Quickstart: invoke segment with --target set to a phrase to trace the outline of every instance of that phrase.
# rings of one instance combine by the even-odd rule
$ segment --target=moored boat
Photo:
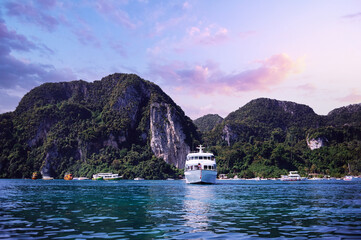
[[[217,171],[215,158],[213,154],[208,152],[203,152],[202,144],[198,146],[199,152],[193,153],[188,153],[185,166],[185,173],[186,183],[199,183],[212,184],[216,183]]]
[[[37,172],[33,172],[32,177],[33,180],[40,179],[41,178],[39,173]]]
[[[283,181],[299,181],[306,180],[306,178],[302,178],[298,173],[297,171],[290,171],[288,175],[282,175],[280,180]]]
[[[64,180],[73,180],[73,175],[71,174],[67,174],[64,176]]]
[[[48,176],[43,176],[43,178],[41,179],[46,180],[53,180],[55,178]]]
[[[353,181],[355,178],[352,176],[346,176],[342,179],[345,181]]]
[[[92,180],[120,180],[121,178],[118,174],[108,173],[100,173],[93,175],[93,176]]]
[[[89,178],[85,177],[75,177],[77,178],[73,178],[73,180],[89,180]]]

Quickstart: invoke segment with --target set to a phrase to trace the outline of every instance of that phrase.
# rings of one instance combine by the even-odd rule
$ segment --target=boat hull
[[[185,172],[186,183],[195,184],[215,184],[216,182],[217,173],[216,171],[204,170],[192,170],[194,171],[189,171]]]
[[[96,177],[94,178],[93,176],[92,180],[104,180],[103,177]]]
[[[113,177],[115,178],[111,177],[113,178],[108,178],[104,177],[103,180],[110,181],[121,180],[121,177]]]

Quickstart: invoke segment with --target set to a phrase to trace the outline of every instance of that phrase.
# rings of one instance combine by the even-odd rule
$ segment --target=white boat
[[[352,181],[356,179],[352,176],[346,176],[342,179],[345,181]]]
[[[279,180],[284,181],[297,181],[306,180],[306,178],[304,178],[300,177],[300,176],[297,171],[290,171],[288,175],[281,175],[281,179]]]
[[[216,167],[216,163],[214,155],[212,153],[204,152],[201,144],[198,148],[200,152],[192,153],[188,153],[185,166],[185,175],[186,183],[201,183],[212,184],[216,183],[217,172]]]
[[[138,177],[137,177],[133,179],[139,181],[140,180],[144,180],[144,178]]]
[[[73,180],[89,180],[89,178],[85,177],[77,177],[73,178]]]
[[[43,178],[41,179],[46,180],[53,180],[55,178],[48,176],[43,176]]]
[[[121,178],[118,174],[108,173],[99,173],[94,175],[93,176],[93,180],[120,180]]]

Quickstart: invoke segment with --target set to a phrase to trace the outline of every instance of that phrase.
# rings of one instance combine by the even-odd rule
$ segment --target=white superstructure
[[[300,177],[300,176],[297,171],[291,171],[290,170],[289,175],[282,175],[280,180],[283,181],[299,181],[306,180],[306,178],[304,178]]]
[[[198,148],[200,152],[192,153],[188,153],[185,166],[185,177],[187,183],[203,183],[214,184],[216,181],[217,174],[215,157],[212,153],[204,152],[201,144]]]
[[[108,173],[98,173],[94,175],[93,176],[93,180],[120,180],[121,178],[118,174]]]

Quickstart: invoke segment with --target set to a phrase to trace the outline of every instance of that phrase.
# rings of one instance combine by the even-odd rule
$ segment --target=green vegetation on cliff
[[[224,173],[232,176],[237,175],[241,177],[277,177],[292,170],[297,170],[304,175],[315,173],[339,177],[349,173],[357,175],[361,173],[361,110],[360,105],[353,105],[332,111],[328,116],[320,116],[314,113],[312,109],[307,106],[289,102],[261,98],[252,101],[236,111],[229,114],[223,122],[214,127],[211,131],[203,132],[203,141],[218,157],[219,173]],[[306,142],[318,141],[322,147],[312,150]]]
[[[223,121],[223,118],[221,117],[217,114],[208,114],[204,116],[197,119],[193,121],[194,123],[197,127],[199,131],[204,132],[211,131],[215,126]]]
[[[57,83],[46,83],[32,90],[25,95],[14,112],[1,114],[0,119],[0,178],[16,178],[31,177],[32,172],[39,171],[44,175],[62,178],[66,172],[70,172],[75,176],[90,176],[98,172],[114,172],[124,176],[124,178],[143,177],[149,179],[162,179],[170,177],[177,177],[182,172],[161,159],[156,157],[151,149],[150,108],[153,103],[162,103],[170,107],[172,116],[180,125],[187,144],[191,147],[194,140],[198,138],[196,129],[192,122],[176,104],[156,85],[133,74],[113,74],[92,83],[80,81]]]
[[[47,83],[35,88],[25,95],[14,112],[0,114],[0,178],[29,178],[33,172],[37,171],[47,176],[61,178],[69,171],[75,176],[90,176],[99,172],[112,172],[117,173],[127,179],[142,177],[146,179],[156,179],[175,178],[182,174],[182,169],[186,154],[202,141],[217,157],[218,172],[241,177],[277,177],[291,170],[298,170],[303,176],[311,173],[339,177],[349,173],[357,175],[361,173],[361,105],[352,105],[333,110],[326,116],[319,116],[308,106],[294,103],[263,98],[254,100],[230,114],[224,119],[217,115],[209,114],[192,122],[176,104],[156,85],[133,74],[114,74],[92,83],[81,81],[54,83]]]

